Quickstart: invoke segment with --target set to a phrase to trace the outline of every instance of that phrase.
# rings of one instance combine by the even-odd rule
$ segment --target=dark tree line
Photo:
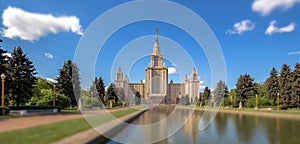
[[[249,74],[241,75],[238,80],[236,84],[236,90],[235,88],[236,96],[236,104],[242,102],[244,106],[250,99],[254,97],[258,94],[260,99],[265,101],[263,96],[266,96],[266,99],[270,101],[270,105],[277,105],[279,97],[279,104],[283,107],[300,107],[300,64],[296,62],[294,69],[295,70],[291,70],[290,66],[286,64],[282,65],[280,72],[278,72],[274,67],[270,72],[269,76],[263,84],[254,83],[254,80]]]

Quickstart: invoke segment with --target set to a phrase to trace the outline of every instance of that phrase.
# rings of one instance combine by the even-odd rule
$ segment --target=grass
[[[295,115],[300,115],[300,111],[299,109],[295,109],[281,110],[256,110],[253,108],[245,108],[241,109],[235,108],[221,108],[220,110],[238,111],[254,112],[257,113],[269,113],[280,114]]]
[[[0,120],[2,120],[10,118],[18,117],[18,115],[0,115]],[[1,128],[1,127],[0,126],[0,128]]]
[[[80,110],[76,109],[64,109],[59,112],[62,112],[71,113],[76,112],[80,112]]]
[[[243,112],[260,113],[269,113],[285,115],[295,115],[300,116],[300,109],[296,109],[280,110],[264,110],[260,109],[256,110],[253,108],[241,108],[243,109],[235,108],[219,108],[220,112],[225,111],[238,111]],[[182,108],[194,109],[193,108],[200,110],[205,110],[205,107],[201,107],[187,106],[181,105],[177,107]]]
[[[70,136],[83,131],[90,129],[91,127],[84,118],[77,118],[79,119],[74,119],[50,124],[33,127],[24,129],[16,130],[0,133],[0,143],[3,144],[9,143],[10,144],[28,143],[33,144],[40,144],[51,143]],[[111,114],[118,118],[136,111],[138,111],[134,109],[129,109],[125,110],[113,112]],[[96,123],[100,125],[113,119],[110,117],[106,118],[107,114],[103,114],[95,116],[91,116],[91,118],[95,117],[103,117]]]

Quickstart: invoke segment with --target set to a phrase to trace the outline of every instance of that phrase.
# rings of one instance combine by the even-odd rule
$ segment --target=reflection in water
[[[237,114],[223,113],[219,112],[213,122],[208,128],[203,131],[199,131],[199,127],[198,126],[202,113],[201,111],[195,111],[190,119],[186,122],[184,126],[171,136],[156,143],[171,143],[186,144],[193,143],[191,144],[202,143],[265,143],[275,144],[280,143],[289,143],[287,144],[295,143],[299,143],[300,139],[300,122],[296,120],[291,120],[278,118],[274,118]],[[161,135],[168,132],[171,128],[167,126],[175,125],[179,121],[189,118],[190,110],[180,109],[176,111],[176,118],[169,122],[172,124],[161,125],[156,129],[150,129],[144,132],[142,137],[147,138],[155,137],[157,135]],[[133,124],[141,125],[150,124],[157,121],[164,119],[170,113],[167,111],[159,110],[149,110],[135,120]],[[131,139],[137,137],[141,135],[131,136],[131,128],[126,128],[116,135],[116,137],[122,137]],[[112,141],[107,142],[110,143],[117,143]]]

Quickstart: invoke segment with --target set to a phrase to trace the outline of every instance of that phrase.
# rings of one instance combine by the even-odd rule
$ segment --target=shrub
[[[197,107],[200,107],[200,103],[201,105],[200,101],[197,101],[196,104]]]
[[[252,98],[248,99],[246,104],[247,108],[252,108],[256,106],[256,98],[254,97],[250,97]]]
[[[64,109],[70,106],[71,100],[66,96],[62,94],[56,93],[55,94],[51,91],[53,90],[43,89],[42,89],[39,97],[32,97],[29,102],[28,104],[30,105],[43,106],[49,106],[53,105],[53,100],[55,97],[55,106],[58,106]]]

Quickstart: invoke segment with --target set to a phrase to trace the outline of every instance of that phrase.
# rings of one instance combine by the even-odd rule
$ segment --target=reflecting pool
[[[171,136],[156,142],[157,143],[172,143],[176,144],[203,143],[226,143],[230,144],[241,143],[256,143],[268,144],[266,143],[275,144],[283,144],[300,143],[300,121],[287,119],[266,117],[252,115],[236,114],[219,112],[209,127],[202,131],[199,131],[199,122],[203,111],[193,111],[185,109],[179,109],[171,111],[169,110],[156,109],[152,110],[149,110],[135,119],[131,124],[138,125],[151,125],[152,123],[156,123],[169,117],[172,112],[176,113],[171,122],[172,124],[160,125],[159,127],[151,128],[134,133],[135,129],[131,128],[130,126],[126,127],[118,133],[116,134],[114,138],[126,140],[131,138],[131,142],[135,142],[140,143],[140,141],[132,141],[132,139],[149,139],[157,137],[159,135],[163,135],[171,129],[169,126],[175,125],[183,120],[186,120],[183,126],[176,130]],[[111,140],[107,143],[113,144],[118,142]]]

